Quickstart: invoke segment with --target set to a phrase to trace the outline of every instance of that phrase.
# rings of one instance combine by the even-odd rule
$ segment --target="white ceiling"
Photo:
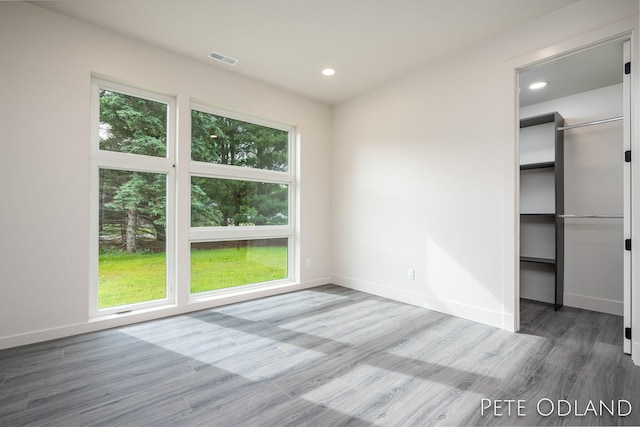
[[[588,49],[521,72],[519,77],[520,89],[520,106],[525,106],[600,88],[616,84],[622,83],[624,66],[623,59],[623,41],[617,41]],[[548,87],[533,91],[528,89],[529,84],[542,81],[548,82]]]
[[[327,104],[335,104],[359,95],[429,63],[491,38],[514,27],[569,5],[577,0],[111,0],[49,0],[30,3],[110,29],[230,71],[259,80]],[[207,56],[212,50],[240,60],[237,65],[231,66],[214,61]],[[330,78],[321,75],[321,69],[328,66],[336,68],[336,75]]]

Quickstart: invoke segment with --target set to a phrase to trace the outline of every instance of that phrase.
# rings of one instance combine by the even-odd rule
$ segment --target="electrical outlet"
[[[312,266],[312,260],[311,258],[307,258],[306,261],[306,267],[309,268]]]
[[[407,274],[407,279],[410,280],[415,280],[415,270],[413,269],[408,269]]]

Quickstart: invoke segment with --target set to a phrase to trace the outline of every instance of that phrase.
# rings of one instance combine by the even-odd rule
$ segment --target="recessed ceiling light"
[[[322,70],[322,74],[325,76],[333,76],[335,74],[335,70],[332,68],[326,68]]]
[[[547,83],[549,82],[543,81],[539,82],[536,82],[530,85],[529,88],[529,89],[534,90],[540,89],[545,87],[549,84]]]

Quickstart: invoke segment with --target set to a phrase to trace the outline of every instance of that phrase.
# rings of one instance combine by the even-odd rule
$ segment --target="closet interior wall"
[[[623,315],[623,256],[624,246],[623,221],[619,218],[569,219],[564,220],[564,305],[619,315]],[[564,130],[564,214],[622,215],[623,211],[623,121],[616,121],[590,126]],[[557,111],[564,117],[566,126],[614,117],[623,116],[623,84],[617,84],[520,108],[520,117],[524,118]],[[527,293],[521,289],[521,296],[526,297]]]

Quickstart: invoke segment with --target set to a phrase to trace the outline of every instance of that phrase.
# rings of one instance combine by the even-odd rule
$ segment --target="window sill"
[[[257,285],[251,285],[241,286],[202,293],[200,294],[190,295],[189,304],[196,304],[214,301],[218,301],[227,299],[235,300],[229,303],[235,302],[240,297],[276,290],[295,286],[300,284],[298,282],[290,281],[279,281],[275,282],[269,282]]]
[[[134,316],[143,315],[160,311],[164,311],[178,308],[177,304],[164,304],[151,307],[132,310],[124,312],[118,313],[113,313],[101,315],[99,314],[89,319],[89,323],[108,321],[117,319],[121,319]]]

